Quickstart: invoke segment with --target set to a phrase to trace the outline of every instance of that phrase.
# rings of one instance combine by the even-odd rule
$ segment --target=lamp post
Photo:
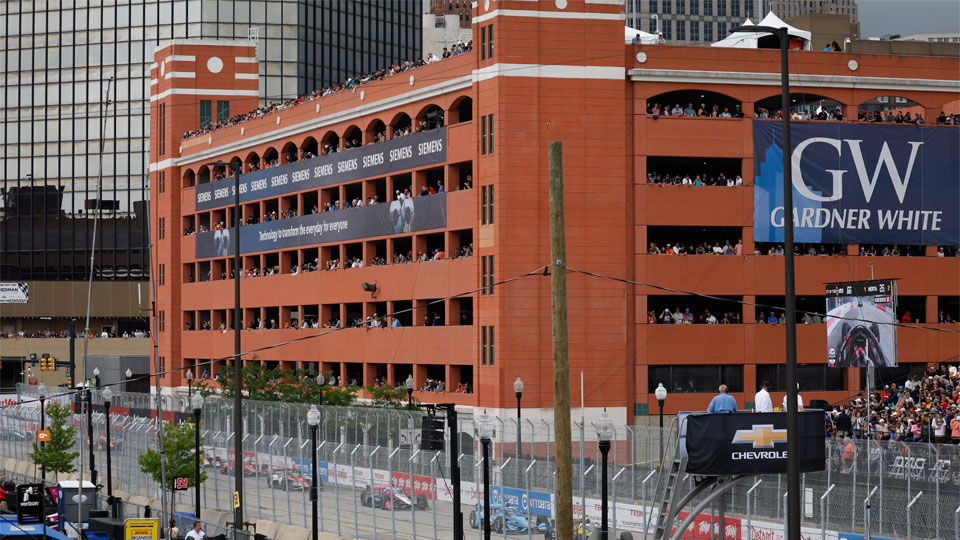
[[[663,384],[659,383],[655,391],[655,396],[659,405],[659,423],[660,431],[659,435],[660,451],[660,466],[662,466],[664,457],[663,442],[663,419],[664,405],[667,395],[667,391]]]
[[[413,410],[413,406],[412,397],[413,395],[415,382],[412,373],[405,381],[405,385],[407,390],[408,396],[408,408]]]
[[[38,394],[41,410],[40,420],[41,424],[41,430],[45,430],[45,403],[47,388],[42,382],[38,387]],[[46,472],[44,467],[41,467],[41,476],[42,480],[46,480]],[[45,446],[45,442],[41,441],[40,446],[41,450]]]
[[[796,337],[796,308],[794,250],[794,221],[792,167],[792,152],[790,124],[789,49],[789,37],[787,28],[751,25],[736,27],[733,32],[762,32],[776,35],[779,39],[781,67],[781,105],[783,176],[784,273],[785,285],[784,289],[786,318],[785,339],[787,399],[788,504],[787,517],[787,539],[792,540],[800,539],[800,483],[799,460],[799,431]]]
[[[192,389],[193,371],[189,369],[187,370],[186,371],[185,376],[188,386],[188,397],[192,397]]]
[[[125,391],[130,392],[131,390],[129,386],[129,384],[133,377],[133,373],[131,369],[131,368],[128,367],[125,372]]]
[[[200,434],[201,418],[204,399],[200,392],[191,397],[191,404],[193,408],[195,431],[195,518],[200,521],[201,503],[200,481],[201,477],[200,473],[201,467],[201,445]]]
[[[234,468],[235,477],[234,482],[238,503],[235,511],[234,528],[237,533],[243,529],[244,500],[243,487],[242,447],[243,435],[242,399],[241,323],[242,315],[240,302],[241,294],[241,281],[240,231],[241,221],[240,192],[241,163],[237,161],[227,162],[218,161],[206,164],[210,167],[222,166],[231,168],[234,173],[234,194],[233,217],[234,251],[233,256],[234,290],[234,355],[233,359],[234,399],[234,450],[237,462]]]
[[[310,428],[311,438],[311,481],[310,494],[312,509],[312,540],[318,540],[318,492],[317,485],[318,481],[316,448],[317,450],[317,433],[320,420],[320,413],[316,405],[311,405],[307,415],[307,420]],[[318,378],[322,378],[321,374]]]
[[[516,470],[517,474],[517,487],[521,487],[521,469],[520,462],[522,445],[521,428],[521,401],[524,384],[519,375],[513,385],[513,386],[517,400],[517,450],[516,454],[517,460]]]
[[[94,384],[95,388],[100,388],[101,384],[99,367],[95,367],[93,371],[94,379]]]
[[[489,452],[491,439],[494,435],[495,426],[485,410],[483,414],[478,420],[477,425],[478,434],[481,438],[483,467],[483,540],[490,540],[491,536],[490,521],[490,498],[489,487],[490,483],[489,474]]]
[[[108,498],[112,497],[112,471],[111,448],[111,424],[110,411],[113,392],[109,386],[102,391],[102,397],[104,401],[106,430],[106,463],[107,485],[107,492]]]
[[[612,421],[609,417],[605,408],[599,420],[596,425],[598,442],[598,446],[602,457],[601,480],[601,529],[600,540],[607,540],[608,536],[608,455],[611,445],[611,440],[615,433],[615,428]]]

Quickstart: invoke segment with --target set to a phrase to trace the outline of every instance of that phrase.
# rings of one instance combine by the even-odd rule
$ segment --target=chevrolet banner
[[[686,447],[688,458],[686,472],[703,475],[759,474],[787,473],[787,415],[783,413],[745,413],[723,414],[698,413],[687,416]],[[825,447],[824,414],[822,410],[810,410],[799,413],[800,450],[799,463],[801,473],[825,470]]]

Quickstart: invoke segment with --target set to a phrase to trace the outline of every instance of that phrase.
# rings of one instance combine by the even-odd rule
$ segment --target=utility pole
[[[550,263],[553,367],[554,377],[554,422],[557,511],[555,537],[559,540],[572,540],[573,529],[572,502],[572,459],[570,413],[570,392],[568,346],[565,232],[563,184],[562,141],[550,141],[548,145],[549,177],[549,203],[551,259]]]

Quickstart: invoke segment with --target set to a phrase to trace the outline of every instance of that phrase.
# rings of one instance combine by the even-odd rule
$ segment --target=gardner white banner
[[[960,245],[960,152],[960,130],[947,127],[924,127],[913,125],[879,125],[824,122],[796,122],[791,125],[791,163],[794,209],[795,241],[803,243],[934,245]],[[760,242],[783,242],[783,164],[781,123],[756,119],[753,123],[755,172],[754,205],[754,240]]]
[[[29,302],[29,284],[25,283],[13,283],[5,282],[0,284],[0,304],[7,303],[15,303],[24,304]]]

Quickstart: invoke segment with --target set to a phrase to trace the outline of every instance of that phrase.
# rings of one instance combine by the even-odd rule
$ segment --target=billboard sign
[[[241,203],[253,201],[360,179],[381,176],[409,169],[446,162],[446,127],[391,139],[383,142],[337,152],[241,175],[239,189]],[[234,204],[235,181],[232,177],[222,180],[200,184],[195,187],[195,210],[199,212]]]
[[[794,211],[795,241],[801,243],[933,245],[960,245],[960,184],[956,181],[960,176],[960,131],[952,128],[909,125],[882,125],[812,122],[798,122],[791,125],[791,164]],[[782,129],[779,122],[755,120],[753,124],[755,176],[754,201],[754,240],[760,242],[784,242]]]
[[[24,304],[29,302],[29,283],[3,282],[5,283],[0,283],[0,304],[11,303],[15,303]]]
[[[337,211],[325,212],[249,225],[240,228],[240,244],[241,254],[362,239],[373,237],[408,233],[446,227],[446,193],[439,193],[429,196],[417,197]],[[233,236],[235,228],[199,233],[195,234],[195,257],[206,258],[232,256],[235,242]]]
[[[687,416],[688,429],[686,439],[686,446],[688,457],[687,472],[702,475],[770,474],[787,473],[787,415],[782,413],[743,413],[725,414],[695,413]],[[800,412],[799,465],[801,472],[825,471],[825,436],[823,411],[812,410]]]
[[[868,281],[829,283],[826,287],[826,316],[824,321],[827,332],[828,365],[836,367],[897,367],[896,280],[872,280]]]

